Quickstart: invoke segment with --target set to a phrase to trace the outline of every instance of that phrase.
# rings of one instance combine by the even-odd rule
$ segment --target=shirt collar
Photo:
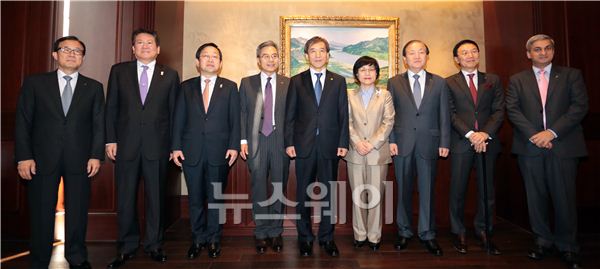
[[[263,79],[265,81],[270,77],[272,82],[273,81],[274,81],[276,77],[276,73],[274,73],[270,76],[263,72],[263,71],[260,72],[261,79]]]
[[[217,76],[216,75],[214,76],[208,77],[201,75],[201,80],[203,84],[206,79],[210,79],[211,80],[211,84],[215,84]]]
[[[59,79],[65,79],[62,77],[66,76],[68,75],[61,70],[59,69],[57,69],[57,75]],[[76,80],[78,77],[78,73],[79,75],[78,71],[77,71],[67,76],[70,76],[71,78]]]
[[[468,78],[468,75],[471,74],[475,74],[474,78],[478,77],[477,76],[478,71],[477,69],[474,71],[470,73],[466,71],[461,69],[461,71],[464,77]]]
[[[328,69],[324,68],[320,71],[318,72],[314,69],[311,67],[310,68],[311,78],[316,78],[316,73],[319,73],[324,74],[320,77],[323,78],[324,78],[325,74],[326,74],[327,70]]]
[[[138,60],[137,63],[137,68],[140,69],[141,69],[143,65],[149,66],[148,67],[149,70],[153,70],[156,64],[156,60],[154,60],[147,64],[144,64]]]
[[[411,70],[407,70],[408,75],[410,79],[414,79],[413,75],[418,74],[419,76],[419,78],[424,78],[425,74],[425,70],[423,69],[421,70],[417,73],[413,73]]]
[[[544,70],[546,75],[545,75],[546,77],[549,76],[551,70],[552,64],[551,62],[550,64],[543,68]],[[535,66],[532,66],[534,72],[536,76],[538,76],[541,69]]]

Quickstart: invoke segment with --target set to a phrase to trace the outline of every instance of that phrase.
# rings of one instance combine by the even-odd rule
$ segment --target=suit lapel
[[[164,66],[157,63],[154,70],[146,98],[144,105],[145,105],[149,104],[152,98],[156,93],[155,93],[158,89],[158,88],[161,83],[164,76]],[[141,94],[140,96],[140,101],[141,99]]]
[[[67,117],[72,114],[71,111],[73,111],[76,106],[80,103],[81,96],[84,95],[88,85],[87,81],[87,77],[84,76],[80,73],[78,76],[77,82],[75,86],[73,96],[68,110]]]
[[[553,93],[555,92],[556,85],[557,85],[560,78],[560,68],[556,66],[553,66],[551,69],[550,75],[548,79],[549,85],[548,87],[547,98],[546,97],[547,103]]]
[[[431,92],[433,85],[433,79],[432,75],[428,72],[426,70],[426,78],[424,91],[423,96],[419,109],[419,111],[421,106],[422,108],[424,104],[429,100],[432,93]]]
[[[64,113],[62,107],[62,103],[59,84],[58,83],[58,78],[57,71],[49,73],[48,73],[46,85],[50,85],[50,89],[54,89],[51,94],[54,105],[58,113],[64,117]]]
[[[477,99],[477,108],[481,103],[481,101],[486,94],[488,94],[488,89],[486,89],[487,77],[485,73],[481,72],[478,71],[478,80]]]
[[[141,97],[139,89],[139,84],[137,72],[137,61],[131,61],[128,69],[130,73],[129,76],[131,80],[131,84],[135,86],[131,89],[136,92],[132,95],[137,96],[137,104],[141,107],[143,106],[141,101]]]
[[[461,70],[459,73],[454,76],[455,82],[459,87],[462,93],[466,96],[469,101],[469,103],[475,107],[472,96],[470,92],[470,89],[464,76]]]
[[[217,76],[213,90],[212,95],[211,93],[207,114],[211,114],[212,109],[213,111],[216,104],[221,97],[220,97],[223,93],[223,87],[222,78]]]
[[[305,87],[304,88],[308,91],[307,94],[312,97],[315,107],[318,107],[318,105],[315,94],[314,89],[312,82],[310,70],[306,70],[301,76]]]
[[[264,103],[262,91],[261,81],[260,72],[259,74],[251,77],[250,80],[250,85],[256,97],[256,103],[254,104],[256,108],[260,109],[260,111],[255,111],[261,114],[262,116],[263,110],[263,103]]]
[[[329,71],[327,70],[326,72],[326,76],[324,81],[323,90],[321,96],[321,98],[319,103],[324,101],[329,95],[332,90],[331,89],[333,86],[333,79],[334,81],[333,74]],[[315,99],[316,101],[316,96]]]
[[[534,71],[531,68],[530,71],[528,71],[525,77],[525,84],[530,86],[528,88],[532,89],[534,92],[533,94],[540,105],[541,107],[542,105],[541,98],[537,81]]]
[[[417,109],[413,93],[411,89],[409,77],[408,79],[408,72],[405,72],[404,74],[400,76],[401,80],[401,83],[405,84],[404,85],[404,91],[408,98],[411,102],[416,111]],[[403,78],[404,81],[402,81]]]
[[[275,106],[275,116],[276,120],[275,124],[277,124],[281,123],[277,121],[278,115],[282,115],[285,110],[286,95],[285,93],[287,90],[288,85],[286,85],[285,81],[285,77],[275,74],[277,77],[276,95]]]
[[[353,112],[354,113],[360,113],[362,119],[362,115],[366,112],[364,106],[362,102],[362,97],[360,93],[360,88],[358,89],[349,91],[348,94],[349,99],[349,103],[352,104]]]
[[[197,105],[195,106],[199,111],[201,114],[205,114],[205,110],[204,108],[202,95],[201,82],[201,76],[197,76],[192,83],[192,96],[194,101]]]

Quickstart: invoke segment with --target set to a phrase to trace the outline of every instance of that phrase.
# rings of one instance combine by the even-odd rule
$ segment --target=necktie
[[[421,86],[419,80],[420,75],[416,74],[412,76],[415,80],[413,88],[413,92],[414,98],[417,108],[419,108],[421,103],[422,98],[421,93]]]
[[[322,92],[322,85],[320,79],[322,73],[315,73],[316,77],[317,75],[317,80],[315,84],[315,93],[318,105],[320,104],[320,100]]]
[[[208,110],[209,102],[210,95],[209,97],[210,85],[210,79],[204,79],[205,85],[203,93],[203,100],[205,112],[209,111]]]
[[[72,88],[70,84],[71,79],[73,78],[69,76],[67,76],[62,77],[66,80],[66,84],[62,93],[61,98],[64,115],[66,116],[72,100],[73,93]]]
[[[272,86],[270,82],[271,77],[267,77],[267,82],[265,86],[264,96],[263,113],[263,118],[262,127],[261,131],[263,135],[268,136],[272,133],[273,129],[273,99]]]
[[[477,105],[477,90],[475,86],[473,78],[475,74],[468,74],[469,80],[469,87],[472,98],[475,105],[476,107]],[[476,117],[475,120],[475,129],[478,130],[478,122]]]
[[[546,117],[545,106],[547,98],[548,86],[548,81],[545,76],[545,69],[544,71],[543,69],[539,71],[539,78],[538,85],[541,99],[543,108],[543,119],[544,129],[546,129]]]
[[[148,93],[148,78],[147,71],[149,67],[144,65],[142,65],[143,70],[140,79],[139,87],[140,89],[140,93],[142,104],[144,104]]]

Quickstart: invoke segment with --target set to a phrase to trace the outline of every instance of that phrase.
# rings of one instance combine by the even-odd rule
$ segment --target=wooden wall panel
[[[10,40],[10,43],[5,42],[1,48],[2,79],[1,86],[2,112],[1,156],[2,162],[1,176],[2,200],[2,240],[10,240],[27,238],[29,236],[26,191],[26,182],[20,179],[16,171],[16,165],[14,157],[14,123],[17,99],[24,76],[35,73],[45,72],[52,67],[51,56],[51,50],[54,33],[54,24],[53,15],[56,6],[56,2],[8,2],[2,1],[2,40]]]
[[[600,164],[600,157],[599,153],[600,139],[598,122],[600,122],[600,97],[598,91],[600,83],[594,79],[600,70],[596,63],[600,60],[600,55],[593,53],[600,45],[600,35],[597,29],[600,27],[600,18],[595,12],[600,9],[600,4],[596,2],[566,2],[483,2],[484,14],[486,49],[486,67],[488,72],[499,74],[506,87],[509,76],[532,66],[525,54],[525,43],[532,34],[544,33],[553,37],[556,43],[556,50],[554,64],[570,66],[581,69],[587,86],[590,104],[590,110],[583,123],[589,156],[581,160],[577,182],[577,204],[579,215],[579,229],[582,233],[593,232],[600,223],[592,212],[600,212],[600,200],[597,195],[600,190],[600,185],[593,175]],[[506,121],[499,135],[503,145],[503,154],[498,162],[497,181],[497,209],[498,215],[525,228],[530,229],[524,187],[515,157],[510,154],[512,139],[512,126]]]

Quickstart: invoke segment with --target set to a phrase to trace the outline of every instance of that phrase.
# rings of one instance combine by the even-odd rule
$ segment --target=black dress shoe
[[[371,250],[375,251],[379,250],[380,246],[380,242],[374,243],[373,242],[369,242],[369,246]]]
[[[164,253],[162,249],[158,249],[148,252],[148,254],[151,258],[153,260],[157,262],[165,262],[167,261],[167,257],[165,253]]]
[[[430,239],[432,240],[423,240],[421,241],[427,250],[427,251],[436,256],[442,256],[443,254],[442,250],[435,239]]]
[[[355,240],[354,239],[353,244],[354,248],[360,248],[364,246],[367,242],[367,240],[361,240],[363,241]]]
[[[190,247],[187,253],[187,258],[190,259],[194,259],[198,257],[201,251],[201,250],[205,248],[205,244],[197,244],[193,243]]]
[[[261,239],[255,238],[255,244],[256,250],[258,254],[264,254],[266,251],[268,244],[267,240],[265,239]]]
[[[573,252],[567,252],[562,252],[561,254],[561,258],[566,264],[568,268],[574,269],[581,268],[580,262],[577,254]]]
[[[329,256],[336,257],[339,255],[339,251],[334,241],[332,240],[330,241],[320,241],[319,244],[322,248],[323,247],[326,252]]]
[[[208,244],[208,256],[211,258],[216,258],[221,255],[221,250],[220,243],[216,242],[215,242]]]
[[[409,238],[401,236],[398,236],[397,240],[395,241],[394,246],[396,250],[401,250],[406,249],[406,248],[408,244]]]
[[[107,268],[117,268],[123,265],[127,260],[131,259],[135,256],[135,252],[133,252],[129,253],[120,254],[109,264],[108,264]]]
[[[482,232],[478,234],[475,236],[479,239],[481,248],[489,255],[501,255],[500,251],[491,240],[485,233],[486,232]]]
[[[300,255],[305,257],[312,256],[313,251],[312,250],[312,242],[308,241],[300,241],[298,242]]]
[[[551,254],[552,250],[553,249],[549,248],[539,245],[536,244],[533,248],[528,251],[528,257],[535,260],[540,260],[547,256]]]
[[[92,268],[90,263],[87,261],[85,261],[80,264],[75,265],[71,265],[70,263],[69,268],[72,269],[90,269]]]
[[[281,235],[271,239],[271,244],[273,251],[277,252],[281,252],[283,248],[283,240],[281,236]]]
[[[463,234],[459,234],[461,235],[455,235],[452,240],[452,244],[454,248],[458,252],[462,254],[466,254],[467,252],[466,236]]]

